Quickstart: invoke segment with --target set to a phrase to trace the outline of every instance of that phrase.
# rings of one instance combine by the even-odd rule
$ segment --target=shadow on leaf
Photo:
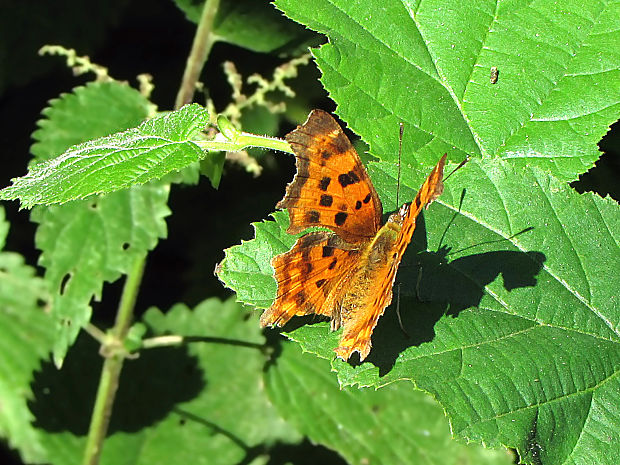
[[[370,353],[367,361],[379,367],[381,377],[391,370],[399,354],[409,347],[431,341],[435,337],[434,328],[437,321],[444,315],[455,317],[465,309],[479,306],[485,291],[485,287],[500,276],[503,280],[503,287],[509,292],[518,288],[533,287],[537,284],[536,276],[541,269],[546,258],[544,254],[537,252],[524,252],[508,250],[468,255],[448,262],[446,258],[450,249],[443,248],[436,252],[423,252],[418,255],[417,278],[411,270],[406,270],[401,286],[396,285],[394,289],[394,303],[400,300],[400,323],[398,319],[397,306],[393,304],[379,321],[372,338],[373,349]],[[401,296],[397,295],[401,287]]]
[[[202,391],[205,385],[204,377],[196,358],[188,354],[186,347],[167,347],[143,351],[138,359],[125,361],[111,419],[108,436],[118,431],[135,432],[164,418],[173,410],[176,404],[193,399]],[[32,385],[34,399],[29,402],[29,407],[36,419],[35,426],[50,432],[68,431],[77,436],[83,436],[87,434],[101,368],[102,360],[98,353],[98,345],[89,336],[81,335],[67,357],[62,369],[58,370],[50,363],[44,364],[39,372],[35,373]]]

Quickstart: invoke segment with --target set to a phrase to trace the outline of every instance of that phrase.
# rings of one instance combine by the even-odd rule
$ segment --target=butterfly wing
[[[343,330],[339,346],[335,349],[336,355],[346,361],[353,352],[359,352],[361,361],[365,359],[371,348],[371,336],[379,318],[392,300],[392,290],[396,274],[404,253],[411,240],[419,213],[443,192],[443,171],[446,159],[444,155],[425,181],[410,205],[403,205],[399,211],[392,215],[363,254],[360,261],[365,263],[351,280],[350,290],[342,302],[341,323]]]
[[[339,125],[329,114],[321,110],[313,110],[305,123],[290,133],[286,137],[296,156],[297,173],[292,182],[288,185],[284,199],[278,204],[278,208],[288,208],[290,219],[289,233],[296,234],[310,227],[317,226],[327,227],[339,235],[345,242],[354,243],[368,241],[375,236],[381,225],[382,208],[380,200],[358,155]]]
[[[272,261],[278,286],[277,295],[273,305],[263,313],[260,320],[261,326],[282,326],[293,316],[313,313],[332,317],[339,307],[339,303],[345,283],[351,276],[350,269],[358,262],[359,249],[345,242],[332,232],[320,231],[307,234],[298,239],[294,246],[289,252],[276,256]]]

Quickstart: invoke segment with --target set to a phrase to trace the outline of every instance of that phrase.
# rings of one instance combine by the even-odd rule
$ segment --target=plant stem
[[[209,141],[191,141],[206,151],[220,151],[233,152],[242,150],[248,147],[255,147],[280,151],[293,154],[293,150],[287,142],[281,139],[241,132],[234,140],[228,140],[224,138],[219,138]]]
[[[120,375],[124,360],[124,354],[117,352],[104,359],[104,362],[92,415],[83,461],[83,465],[98,465],[104,439],[107,431]],[[145,257],[138,257],[134,262],[130,271],[127,275],[114,327],[111,332],[116,342],[121,344],[126,336],[132,321],[133,311],[142,277],[145,263]]]
[[[103,442],[106,436],[125,355],[123,351],[117,348],[122,347],[133,318],[133,312],[144,269],[146,255],[135,260],[127,276],[114,326],[111,331],[112,342],[116,347],[102,345],[102,349],[112,349],[110,354],[104,354],[105,358],[100,379],[83,459],[83,465],[95,465],[99,463]],[[219,5],[219,0],[207,0],[205,4],[190,54],[188,58],[182,84],[178,92],[175,109],[192,100],[196,83],[214,40],[212,29],[213,21]]]
[[[178,109],[184,105],[191,102],[195,91],[196,83],[206,61],[215,39],[213,32],[213,22],[219,6],[219,0],[207,0],[203,8],[201,18],[193,41],[192,48],[188,57],[181,85],[175,101],[175,108]]]

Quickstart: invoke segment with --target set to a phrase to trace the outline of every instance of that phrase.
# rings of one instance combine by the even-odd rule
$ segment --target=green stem
[[[281,151],[293,154],[293,152],[290,146],[286,141],[281,139],[247,133],[240,133],[235,139],[231,140],[221,137],[215,139],[210,141],[202,141],[198,140],[191,141],[206,151],[219,151],[234,152],[242,150],[247,147],[256,147]]]
[[[135,260],[127,276],[114,326],[111,331],[107,344],[102,345],[103,354],[105,358],[98,387],[83,459],[83,465],[95,465],[99,463],[104,440],[106,436],[125,355],[122,347],[133,318],[133,312],[145,265],[146,255]],[[196,34],[190,55],[188,59],[182,83],[176,101],[175,108],[179,108],[192,99],[196,83],[214,40],[212,29],[213,21],[219,5],[219,0],[207,0],[203,9],[203,13]]]
[[[213,32],[213,24],[219,5],[219,0],[207,0],[203,8],[201,18],[193,41],[192,48],[188,57],[181,85],[175,101],[175,108],[178,109],[184,105],[192,101],[198,79],[206,61],[215,39]]]
[[[125,357],[121,351],[116,351],[105,358],[100,379],[83,459],[83,465],[95,465],[99,463],[102,447],[107,431],[120,375]],[[121,345],[127,334],[133,318],[133,312],[145,265],[145,257],[139,257],[134,262],[126,279],[115,323],[111,333],[116,344]]]

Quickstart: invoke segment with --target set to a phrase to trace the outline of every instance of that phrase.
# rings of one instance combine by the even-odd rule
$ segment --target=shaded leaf
[[[17,253],[0,251],[0,325],[2,332],[0,339],[0,397],[2,404],[0,411],[0,436],[7,439],[9,445],[19,451],[23,460],[29,463],[43,463],[46,459],[46,453],[38,433],[32,426],[34,418],[28,408],[27,403],[33,395],[29,385],[32,378],[32,372],[39,367],[40,360],[47,357],[51,349],[55,332],[50,316],[44,311],[49,299],[47,283],[35,275],[35,270],[24,263],[23,257]],[[4,209],[0,208],[0,250],[4,247],[8,226],[4,218]]]
[[[226,42],[257,52],[269,53],[285,50],[289,53],[303,53],[309,42],[316,42],[316,35],[302,26],[282,16],[268,0],[225,0],[220,3],[214,23],[214,35],[215,40]],[[205,1],[196,2],[185,0],[174,0],[178,7],[183,10],[189,20],[195,23],[199,23]]]
[[[147,311],[143,319],[152,337],[174,334],[186,337],[186,345],[143,350],[139,358],[125,362],[109,430],[102,453],[101,464],[164,464],[168,463],[227,464],[249,463],[260,456],[269,454],[269,448],[278,443],[298,442],[300,437],[296,430],[282,420],[269,401],[265,392],[262,369],[268,357],[263,347],[264,340],[255,318],[246,318],[248,313],[232,300],[208,299],[192,309],[179,304],[165,313],[153,308]],[[68,356],[60,373],[48,364],[36,376],[34,386],[37,396],[31,407],[38,420],[37,424],[52,464],[80,464],[100,362],[96,345],[88,339],[81,338]]]
[[[154,248],[159,239],[166,236],[167,231],[164,219],[170,212],[167,206],[168,190],[163,186],[149,184],[114,193],[88,201],[77,201],[61,206],[39,207],[32,212],[32,220],[40,224],[36,236],[36,245],[42,252],[38,263],[46,268],[45,278],[53,292],[52,313],[60,329],[54,350],[55,361],[60,365],[67,348],[72,344],[83,325],[90,321],[91,313],[90,303],[92,298],[99,300],[104,282],[112,282],[128,272],[136,260],[144,257],[147,251]]]
[[[278,359],[267,372],[267,386],[269,394],[281,414],[314,442],[323,444],[340,453],[350,464],[380,463],[419,464],[512,464],[514,459],[505,451],[491,451],[475,445],[465,445],[452,440],[449,427],[442,409],[431,397],[414,388],[410,383],[396,383],[380,390],[362,390],[350,387],[341,388],[330,372],[329,362],[301,353],[299,348],[289,343],[284,343]]]
[[[129,270],[133,263],[156,245],[159,238],[167,234],[164,219],[169,213],[167,206],[168,189],[165,184],[156,185],[152,183],[84,201],[75,201],[62,206],[38,207],[33,210],[32,219],[39,224],[35,241],[41,252],[39,263],[46,268],[45,278],[52,294],[52,315],[59,331],[55,342],[54,357],[57,364],[61,364],[68,347],[75,339],[81,327],[91,319],[90,301],[93,297],[100,298],[103,282],[114,281]],[[34,134],[33,152],[40,159],[48,159],[64,151],[67,147],[86,139],[126,129],[120,124],[132,126],[146,118],[150,103],[136,91],[123,84],[112,82],[85,86],[52,101],[50,107],[44,110],[45,118],[39,122],[39,128]]]

